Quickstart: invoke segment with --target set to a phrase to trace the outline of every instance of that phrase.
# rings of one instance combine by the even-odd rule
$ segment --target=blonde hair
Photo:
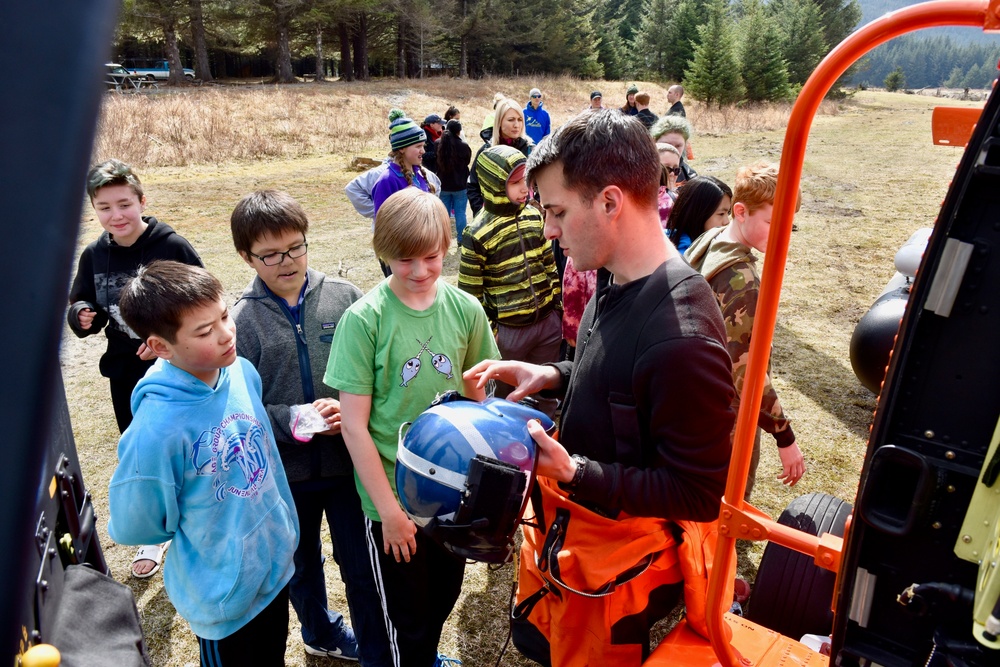
[[[408,187],[396,192],[386,199],[376,214],[372,245],[378,258],[385,262],[406,258],[419,257],[435,250],[446,251],[451,242],[451,226],[448,211],[437,196],[418,189]]]
[[[414,171],[418,171],[427,184],[429,193],[435,193],[438,191],[432,182],[427,177],[423,167],[418,165],[415,170],[411,168],[404,158],[403,154],[403,150],[393,150],[388,155],[400,168],[403,175],[409,186],[415,186],[413,177]]]
[[[678,158],[683,158],[677,148],[670,144],[662,143],[656,143],[657,153],[672,153],[678,156]]]
[[[765,205],[773,204],[776,190],[778,175],[778,168],[776,164],[761,160],[753,164],[741,167],[737,171],[732,200],[733,204],[742,203],[750,214]],[[801,205],[801,189],[797,196],[795,210],[798,211]]]
[[[501,121],[508,110],[514,110],[522,120],[521,137],[527,138],[525,132],[525,126],[523,112],[519,103],[509,98],[505,97],[497,103],[494,118],[494,129],[491,140],[491,146],[499,145],[502,132]],[[511,139],[516,139],[516,137],[512,137]]]

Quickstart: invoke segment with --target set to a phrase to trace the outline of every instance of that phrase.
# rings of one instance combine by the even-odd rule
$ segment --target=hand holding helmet
[[[577,463],[571,457],[563,445],[548,434],[540,423],[534,420],[528,423],[528,431],[532,438],[537,444],[537,475],[551,478],[557,481],[568,483],[574,479]]]
[[[482,403],[463,398],[454,391],[440,397],[411,424],[402,424],[395,471],[396,488],[401,506],[416,526],[446,549],[461,557],[492,563],[505,563],[512,555],[514,534],[519,524],[534,482],[537,454],[536,444],[529,432],[528,422],[541,422],[531,428],[543,432],[554,430],[554,424],[545,414],[523,405],[500,399],[488,399]]]

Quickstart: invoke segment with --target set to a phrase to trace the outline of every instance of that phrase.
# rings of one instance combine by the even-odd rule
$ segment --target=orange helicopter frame
[[[740,617],[715,611],[727,608],[725,574],[734,563],[736,540],[767,540],[812,557],[816,565],[839,574],[845,539],[829,534],[815,536],[778,523],[743,502],[743,498],[771,347],[809,130],[816,112],[826,94],[847,69],[868,52],[890,39],[919,29],[943,26],[968,26],[990,31],[1000,31],[1000,0],[936,0],[893,11],[873,21],[846,38],[823,59],[803,87],[792,108],[782,150],[772,221],[750,349],[744,392],[736,424],[732,461],[719,519],[719,538],[708,594],[708,615],[709,643],[681,622],[657,647],[645,664],[654,666],[687,667],[745,667],[795,665],[826,667],[830,660],[801,643]],[[980,114],[979,109],[939,108],[934,110],[933,125],[934,143],[941,145],[965,145]],[[851,533],[849,520],[845,535]]]

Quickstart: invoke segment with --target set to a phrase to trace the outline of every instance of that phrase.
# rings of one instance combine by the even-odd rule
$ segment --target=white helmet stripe
[[[457,409],[445,403],[429,408],[425,413],[437,414],[451,424],[461,433],[467,442],[477,454],[496,460],[497,456],[476,427],[470,420],[471,412]]]
[[[425,459],[414,453],[405,447],[400,446],[397,450],[397,461],[409,469],[425,477],[457,491],[464,492],[466,488],[466,475],[444,468]]]

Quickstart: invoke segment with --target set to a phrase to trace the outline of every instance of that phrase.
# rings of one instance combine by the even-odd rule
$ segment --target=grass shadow
[[[476,568],[480,570],[473,576],[480,581],[485,580],[478,590],[467,592],[454,612],[453,619],[457,618],[458,644],[461,648],[459,657],[467,667],[500,665],[513,666],[527,666],[536,664],[522,657],[512,643],[508,643],[500,662],[498,658],[509,635],[509,610],[513,584],[516,573],[514,565],[509,564],[499,568],[490,568],[482,564],[468,566],[466,580],[469,584],[469,569]]]
[[[866,441],[873,412],[877,403],[877,398],[861,384],[854,374],[849,361],[835,358],[817,349],[793,330],[778,323],[775,330],[775,339],[783,350],[780,363],[776,363],[781,379],[794,386],[801,393],[814,401],[817,406],[838,420],[854,434]]]

